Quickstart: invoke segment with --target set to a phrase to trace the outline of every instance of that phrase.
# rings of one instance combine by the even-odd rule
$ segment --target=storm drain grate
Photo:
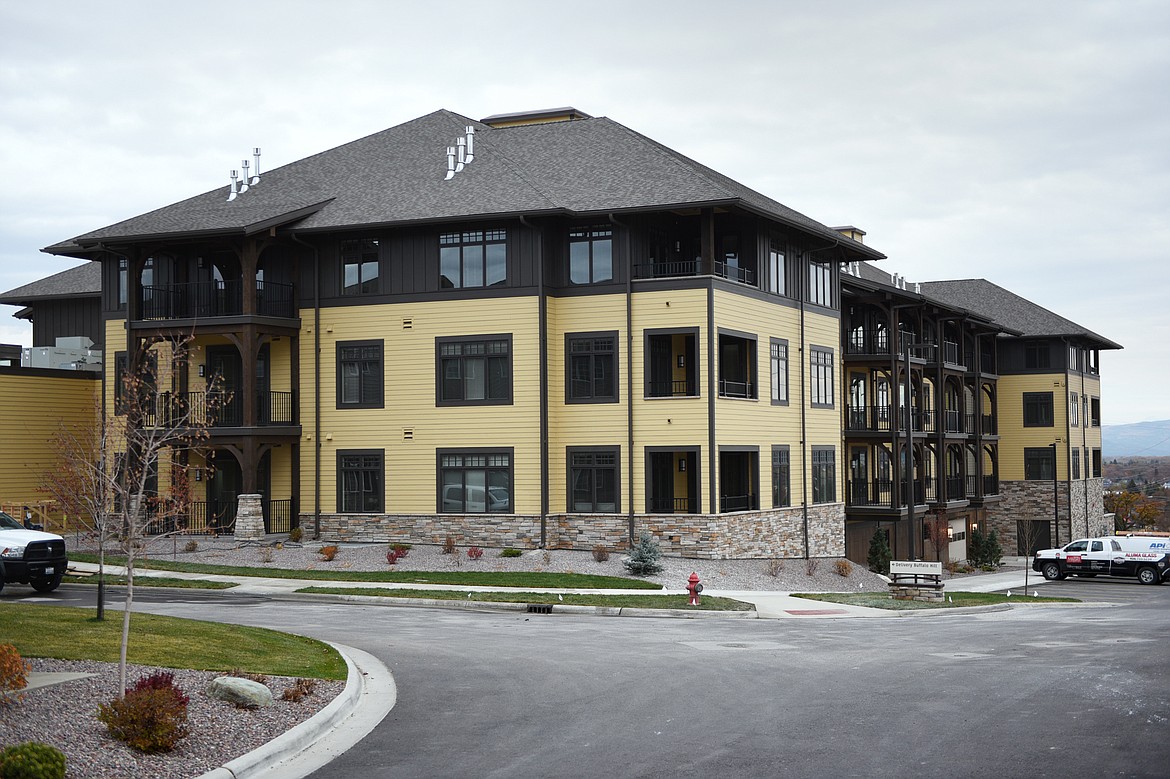
[[[527,613],[536,614],[552,614],[553,604],[531,604],[527,604]]]

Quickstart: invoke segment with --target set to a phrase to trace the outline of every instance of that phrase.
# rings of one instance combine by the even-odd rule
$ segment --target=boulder
[[[273,702],[272,692],[263,684],[247,679],[230,676],[220,676],[211,681],[207,689],[207,695],[212,698],[226,701],[242,708],[261,708],[271,706]]]

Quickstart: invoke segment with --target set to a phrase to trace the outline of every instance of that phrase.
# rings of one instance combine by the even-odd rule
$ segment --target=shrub
[[[397,549],[392,548],[387,551],[386,558],[388,565],[395,565],[402,556],[404,556],[404,553],[400,553]]]
[[[291,528],[289,535],[289,541],[295,543],[301,542],[303,535],[303,529],[299,526]]]
[[[603,545],[599,544],[592,547],[592,556],[596,562],[604,562],[608,560],[610,555],[608,548]]]
[[[22,744],[11,746],[0,752],[0,777],[7,779],[64,779],[66,775],[66,758],[62,752],[51,746],[37,742],[27,742]]]
[[[997,568],[1002,562],[1003,553],[996,529],[992,529],[987,537],[983,563]]]
[[[480,559],[483,555],[483,550],[477,546],[472,546],[467,549],[467,554],[468,558],[472,560],[476,560]]]
[[[766,564],[766,572],[773,577],[778,577],[785,567],[785,563],[783,559],[777,559],[769,559]]]
[[[456,545],[454,537],[452,535],[448,535],[445,539],[442,548],[442,553],[449,555],[454,553]]]
[[[282,692],[281,699],[290,702],[296,702],[314,694],[317,682],[316,680],[307,678],[298,678]]]
[[[642,532],[638,541],[632,548],[628,557],[622,563],[630,574],[637,576],[646,576],[659,573],[664,569],[660,562],[661,550],[651,535],[647,532]]]
[[[404,558],[412,547],[412,544],[400,543],[395,543],[390,546],[392,550],[398,553],[399,558]]]
[[[818,569],[820,560],[817,558],[811,558],[811,557],[806,560],[806,573],[809,577],[815,575]]]
[[[128,691],[124,697],[99,706],[97,717],[99,721],[106,725],[111,735],[134,749],[146,753],[166,752],[172,750],[179,740],[187,735],[187,698],[171,684],[170,686],[148,686]]]
[[[969,562],[976,567],[982,565],[986,552],[987,543],[985,534],[982,529],[976,526],[971,531],[968,537],[967,549]]]
[[[509,547],[502,550],[499,556],[505,558],[517,558],[522,556],[522,551],[518,549]]]
[[[157,671],[147,676],[142,677],[130,687],[129,692],[140,692],[146,690],[168,690],[183,707],[189,706],[189,698],[175,682],[173,672],[167,671]]]
[[[325,561],[332,561],[335,557],[339,550],[339,546],[331,544],[320,547],[318,552]]]
[[[871,572],[888,576],[892,555],[886,531],[879,528],[874,533],[871,539],[867,559],[867,565]]]
[[[18,691],[24,689],[27,685],[27,676],[31,669],[31,664],[22,658],[15,646],[8,644],[0,644],[0,701],[8,702],[9,698],[4,694]]]
[[[851,575],[853,566],[849,560],[843,559],[835,560],[834,569],[837,574],[843,577],[848,577]]]
[[[190,553],[197,551],[199,547],[198,541],[192,539],[188,540],[184,546],[184,551]]]

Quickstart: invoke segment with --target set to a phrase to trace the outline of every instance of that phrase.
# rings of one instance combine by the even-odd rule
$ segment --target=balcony
[[[647,382],[646,397],[693,397],[698,395],[694,382],[689,380],[651,380]]]
[[[698,514],[697,501],[687,498],[656,498],[650,497],[647,501],[648,513],[657,514]]]
[[[182,422],[188,427],[233,428],[244,426],[243,397],[237,393],[223,392],[201,392],[173,393],[165,392],[159,394],[144,412],[143,425],[148,428],[170,428]],[[257,426],[287,426],[296,424],[292,393],[285,391],[272,391],[257,394]]]
[[[238,316],[244,314],[242,282],[238,280],[220,281],[212,281],[143,286],[139,317],[145,321],[157,321]],[[257,315],[281,318],[296,318],[292,284],[257,281],[255,311]]]
[[[900,496],[902,504],[906,504],[907,489],[905,483],[895,484],[889,479],[876,479],[867,481],[846,480],[846,494],[849,507],[894,509],[893,502],[895,492]],[[933,479],[928,479],[926,483],[919,481],[914,483],[915,505],[921,506],[936,499],[936,490]]]
[[[741,267],[717,260],[714,264],[714,275],[742,284],[750,286],[756,286],[755,275],[753,269]]]
[[[656,261],[634,265],[634,278],[641,279],[685,277],[700,275],[700,259],[689,260]]]

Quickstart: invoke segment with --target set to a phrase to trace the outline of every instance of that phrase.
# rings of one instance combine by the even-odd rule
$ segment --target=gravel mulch
[[[313,694],[297,702],[280,700],[284,689],[296,680],[284,677],[269,677],[267,683],[275,698],[273,706],[254,710],[241,709],[222,701],[207,698],[205,691],[208,683],[221,673],[174,669],[175,681],[189,697],[188,718],[189,733],[171,753],[152,755],[138,753],[111,737],[95,716],[99,705],[110,701],[117,691],[118,664],[32,658],[30,662],[34,671],[92,673],[97,675],[23,693],[23,701],[0,704],[0,745],[6,746],[31,741],[47,743],[66,753],[68,779],[179,779],[199,776],[264,744],[318,712],[344,689],[344,681],[318,680]],[[126,676],[131,683],[157,669],[131,665]]]

